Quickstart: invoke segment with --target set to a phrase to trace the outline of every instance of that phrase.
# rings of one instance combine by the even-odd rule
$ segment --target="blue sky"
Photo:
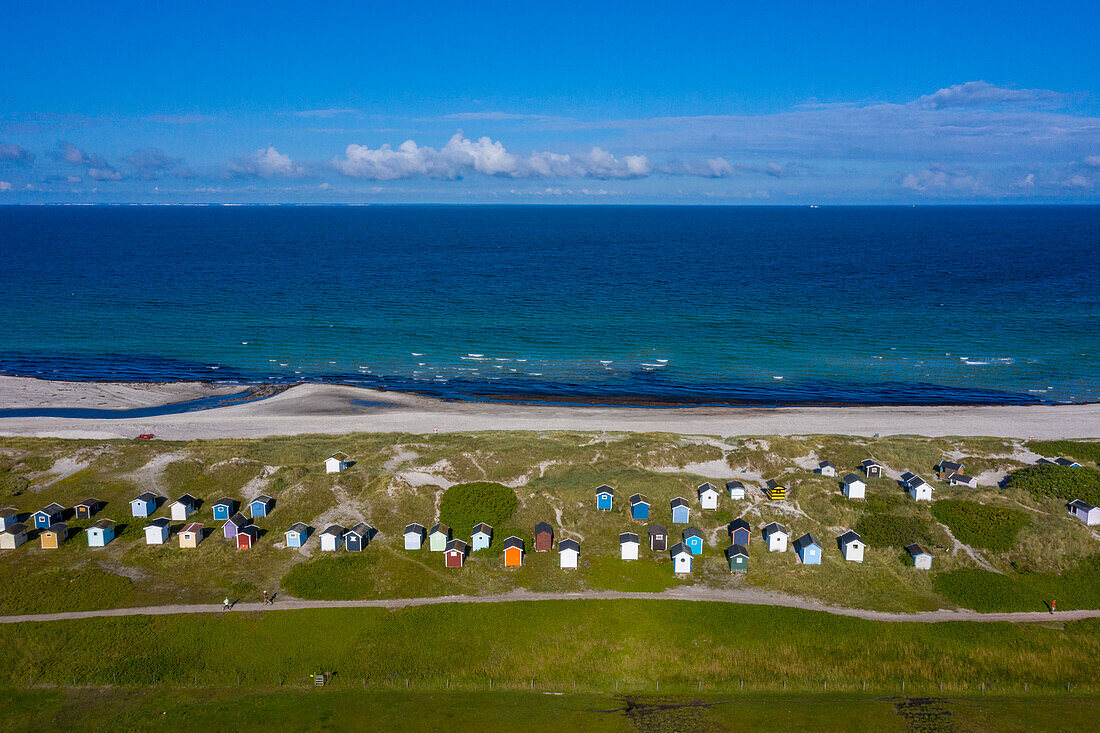
[[[840,10],[831,3],[480,3],[330,3],[319,9],[296,3],[17,2],[6,5],[0,31],[0,203],[189,202],[795,203],[1100,202],[1100,10],[1095,3],[846,3]]]

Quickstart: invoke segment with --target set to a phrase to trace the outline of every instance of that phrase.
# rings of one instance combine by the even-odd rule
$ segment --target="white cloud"
[[[227,166],[228,172],[233,176],[239,178],[259,178],[264,179],[305,177],[307,173],[304,167],[293,162],[289,156],[278,152],[274,146],[259,149],[250,155],[237,158]]]
[[[1093,156],[1089,156],[1084,159],[1084,162],[1087,166],[1100,168],[1100,155],[1095,155]]]
[[[83,167],[88,177],[94,180],[103,181],[116,181],[122,179],[122,174],[102,157],[93,155],[71,143],[64,141],[59,141],[57,150],[54,154],[55,158],[71,165]]]
[[[978,180],[972,172],[958,169],[951,169],[940,164],[934,164],[918,172],[905,175],[901,182],[902,188],[922,193],[933,191],[941,192],[974,193],[978,187]]]
[[[485,136],[471,141],[459,131],[439,150],[408,140],[395,149],[386,144],[374,149],[364,145],[352,144],[347,147],[344,158],[334,159],[333,166],[342,174],[350,177],[383,180],[424,177],[452,180],[471,173],[510,178],[581,178],[618,179],[638,178],[650,175],[653,169],[645,155],[628,155],[620,158],[597,146],[588,152],[574,156],[542,151],[523,156],[508,152],[502,143]]]
[[[8,162],[22,165],[32,163],[35,157],[30,151],[16,144],[0,143],[0,162]]]
[[[12,190],[12,184],[7,181],[0,181],[0,192],[8,192]]]
[[[941,89],[932,94],[920,97],[915,103],[919,106],[935,109],[942,109],[954,107],[983,107],[999,105],[1015,105],[1032,106],[1038,104],[1048,104],[1061,101],[1065,96],[1052,90],[1040,89],[1016,89],[1001,87],[979,80],[955,85]]]

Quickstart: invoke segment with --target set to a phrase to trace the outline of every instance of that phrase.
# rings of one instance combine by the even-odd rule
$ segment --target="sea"
[[[245,384],[342,383],[456,399],[674,407],[684,405],[897,405],[1074,403],[1100,400],[1100,206],[795,207],[791,206],[371,206],[82,206],[0,207],[0,374],[71,380],[175,381],[204,380]]]

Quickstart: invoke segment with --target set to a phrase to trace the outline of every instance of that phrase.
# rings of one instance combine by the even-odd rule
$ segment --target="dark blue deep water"
[[[252,382],[337,381],[421,392],[451,398],[660,403],[1009,403],[1100,400],[1100,207],[369,207],[0,207],[0,373],[67,379],[157,380],[200,379]]]

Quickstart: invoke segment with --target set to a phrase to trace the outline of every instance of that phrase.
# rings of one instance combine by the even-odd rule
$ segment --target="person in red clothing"
[[[1050,613],[1053,614],[1055,613],[1056,602],[1053,598],[1050,604]]]

